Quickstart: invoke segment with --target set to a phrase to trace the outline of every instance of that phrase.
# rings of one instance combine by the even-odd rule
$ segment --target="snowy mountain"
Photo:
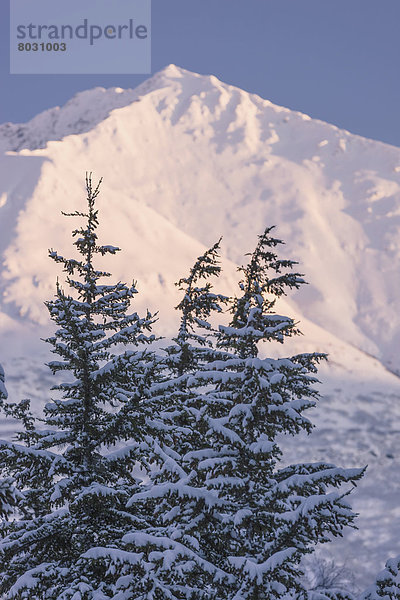
[[[257,234],[267,225],[277,224],[276,235],[286,241],[286,257],[298,260],[309,284],[278,306],[279,311],[299,319],[304,336],[273,352],[324,351],[330,354],[330,366],[321,368],[324,398],[315,414],[316,432],[299,447],[288,446],[288,460],[328,459],[347,466],[371,465],[355,499],[360,531],[331,546],[340,563],[345,554],[362,587],[390,554],[400,553],[397,498],[399,486],[400,380],[388,370],[400,372],[398,348],[400,340],[400,149],[365,139],[272,103],[223,83],[212,76],[202,76],[171,65],[134,90],[96,88],[78,94],[63,107],[47,110],[25,125],[7,124],[0,126],[0,250],[3,260],[0,282],[0,338],[2,346],[0,361],[5,366],[9,393],[29,395],[40,405],[47,397],[52,377],[42,368],[48,352],[40,340],[50,328],[43,301],[52,296],[58,271],[46,255],[49,247],[69,254],[72,222],[59,213],[83,207],[85,170],[92,170],[95,177],[104,177],[100,199],[101,241],[120,246],[124,252],[104,262],[118,280],[138,279],[137,309],[160,310],[160,321],[167,322],[161,333],[172,334],[177,293],[174,285],[201,252],[223,235],[224,273],[221,292],[234,291],[237,266],[254,246]]]
[[[210,77],[190,73],[171,65],[134,90],[97,88],[77,95],[62,108],[48,110],[24,125],[7,124],[0,127],[0,146],[9,151],[2,162],[1,198],[11,228],[15,227],[18,211],[23,208],[11,246],[6,242],[6,277],[14,283],[8,287],[7,300],[18,302],[20,281],[28,276],[26,261],[16,260],[25,251],[31,255],[32,230],[27,234],[24,222],[35,215],[60,227],[54,198],[65,198],[68,204],[79,201],[83,171],[88,168],[105,177],[104,190],[110,214],[144,212],[157,218],[164,217],[168,223],[206,246],[223,234],[227,257],[237,264],[261,228],[267,224],[279,224],[279,235],[286,241],[288,254],[295,256],[305,268],[310,285],[292,298],[294,307],[320,325],[382,360],[393,368],[399,368],[397,348],[400,338],[400,314],[396,307],[400,289],[400,149],[371,141],[283,108]],[[19,307],[37,320],[42,297],[37,289],[49,285],[47,259],[34,283],[36,303]],[[46,238],[39,238],[51,245],[60,238],[46,228]]]

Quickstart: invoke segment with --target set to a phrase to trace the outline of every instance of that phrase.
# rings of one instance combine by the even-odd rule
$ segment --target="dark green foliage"
[[[0,593],[13,600],[273,600],[288,597],[304,600],[308,595],[301,581],[300,559],[353,524],[355,516],[345,499],[351,488],[341,491],[342,484],[354,484],[363,475],[363,469],[344,469],[321,462],[281,466],[283,436],[312,431],[312,424],[304,413],[318,401],[316,367],[326,355],[315,353],[276,359],[260,355],[260,342],[281,342],[299,332],[293,319],[274,313],[276,299],[304,283],[302,274],[293,272],[294,261],[279,259],[275,249],[283,242],[271,236],[271,227],[264,231],[247,265],[240,268],[239,295],[230,299],[213,292],[209,278],[220,275],[219,242],[197,259],[188,276],[177,283],[184,296],[177,307],[181,315],[179,332],[160,356],[145,347],[155,339],[150,333],[154,318],[148,313],[143,319],[128,309],[136,293],[135,284],[105,284],[110,274],[95,267],[96,257],[119,252],[117,247],[97,245],[98,212],[95,205],[100,183],[93,190],[90,176],[86,179],[88,212],[75,212],[66,216],[84,218],[85,224],[72,232],[79,258],[66,258],[51,249],[49,257],[63,266],[69,293],[57,282],[56,297],[46,305],[58,329],[47,341],[58,358],[48,364],[53,373],[65,372],[67,378],[53,388],[58,396],[46,405],[41,423],[31,416],[28,402],[8,404],[0,371],[0,398],[5,414],[19,419],[25,427],[16,442],[0,441],[0,453],[5,481],[4,506],[7,502],[7,484],[21,489],[18,520],[2,523]],[[215,321],[228,303],[231,323],[216,327]]]
[[[151,388],[153,413],[152,425],[157,433],[153,437],[152,468],[147,485],[131,497],[128,506],[133,507],[142,514],[150,515],[148,527],[125,535],[126,547],[133,553],[144,552],[144,560],[150,568],[144,579],[148,587],[138,595],[138,580],[131,579],[129,589],[133,598],[142,600],[165,599],[208,599],[214,596],[216,582],[229,581],[229,577],[221,567],[223,560],[221,553],[222,532],[218,511],[218,497],[208,492],[204,484],[203,474],[198,468],[204,443],[204,431],[197,426],[197,416],[202,403],[203,380],[197,373],[219,354],[212,346],[213,329],[209,319],[213,312],[218,314],[228,299],[222,295],[213,293],[210,278],[221,273],[218,261],[219,242],[198,258],[188,277],[180,279],[177,285],[184,295],[177,307],[181,316],[178,334],[171,345],[165,349],[166,356],[163,360],[163,379]]]
[[[361,595],[360,600],[400,600],[400,554],[399,556],[387,560],[385,567],[385,569],[378,574],[373,585],[371,586]]]
[[[205,484],[210,492],[218,495],[225,528],[223,544],[226,568],[235,578],[234,586],[220,586],[217,597],[232,600],[255,600],[279,598],[286,593],[301,595],[306,593],[299,580],[299,564],[303,555],[313,551],[317,543],[326,542],[340,533],[345,526],[352,526],[355,517],[345,499],[347,492],[335,491],[344,483],[357,481],[364,472],[360,469],[342,469],[326,463],[292,465],[284,468],[280,467],[282,434],[294,435],[302,431],[311,432],[312,424],[303,413],[314,405],[319,396],[314,386],[318,382],[314,375],[318,362],[326,357],[321,354],[303,354],[284,359],[259,357],[259,342],[284,341],[285,337],[298,333],[294,320],[274,313],[276,298],[304,283],[302,275],[290,271],[295,262],[278,259],[274,249],[281,241],[270,236],[270,227],[259,238],[259,242],[247,265],[241,268],[240,294],[231,302],[231,321],[229,326],[220,326],[217,336],[217,348],[225,351],[225,356],[208,364],[203,372],[204,382],[213,384],[205,393],[198,422],[205,424],[204,445],[210,449]]]
[[[140,521],[140,517],[125,509],[126,502],[137,480],[133,475],[135,456],[143,434],[141,427],[146,416],[137,409],[154,371],[151,355],[136,347],[154,340],[154,336],[147,335],[154,319],[149,313],[143,318],[127,311],[136,292],[135,285],[103,283],[111,275],[95,267],[96,256],[116,253],[119,248],[97,244],[98,212],[95,205],[100,183],[94,189],[89,175],[86,180],[87,196],[87,212],[75,212],[66,216],[84,218],[85,224],[72,232],[80,259],[65,258],[52,250],[49,257],[63,266],[71,293],[66,293],[58,283],[55,299],[46,303],[51,317],[58,327],[56,334],[47,340],[59,358],[48,364],[53,373],[61,371],[68,375],[68,380],[53,387],[61,395],[46,405],[42,425],[34,424],[27,407],[7,408],[8,412],[25,411],[25,431],[19,436],[21,444],[0,442],[0,453],[4,471],[14,478],[23,493],[23,500],[20,504],[21,519],[3,525],[1,548],[3,568],[0,585],[0,592],[10,598],[51,599],[110,598],[113,594],[104,571],[94,558],[82,558],[85,553],[99,546],[115,548],[128,528]],[[125,351],[116,354],[116,347],[128,346]]]

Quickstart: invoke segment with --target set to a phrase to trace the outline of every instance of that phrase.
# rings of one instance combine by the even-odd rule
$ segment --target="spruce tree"
[[[178,307],[182,312],[180,330],[172,345],[167,348],[166,373],[164,380],[152,387],[151,393],[157,417],[153,423],[159,433],[154,452],[148,485],[131,497],[128,506],[135,505],[140,514],[153,515],[148,527],[125,535],[126,550],[136,556],[143,551],[148,568],[143,589],[133,588],[134,579],[125,571],[129,586],[124,588],[127,596],[143,600],[173,599],[268,600],[290,594],[293,599],[308,596],[301,582],[300,560],[320,542],[327,541],[353,523],[354,515],[344,498],[348,493],[335,491],[342,483],[358,480],[363,474],[361,469],[341,469],[326,463],[292,465],[278,468],[282,452],[279,446],[282,434],[296,434],[303,430],[311,431],[312,425],[302,412],[314,405],[319,393],[314,389],[316,364],[326,356],[319,354],[304,354],[285,359],[263,359],[258,357],[260,341],[284,341],[285,337],[299,332],[293,320],[274,313],[275,298],[285,293],[286,288],[300,287],[304,280],[299,273],[280,273],[294,265],[292,261],[279,260],[273,249],[281,242],[270,236],[269,228],[262,236],[249,264],[242,268],[241,295],[232,300],[231,323],[215,331],[208,320],[212,310],[220,311],[220,303],[227,299],[211,293],[210,287],[198,286],[198,275],[211,274],[205,267],[213,249],[198,259],[188,278],[180,280],[184,296]],[[325,597],[338,600],[351,597],[339,591],[325,591]]]
[[[124,536],[127,564],[116,568],[120,588],[124,588],[125,597],[137,600],[188,599],[214,598],[215,582],[229,581],[229,577],[222,569],[220,541],[222,537],[218,495],[207,490],[200,464],[209,453],[209,449],[204,450],[204,433],[198,425],[204,397],[204,381],[195,374],[216,357],[217,351],[212,346],[211,338],[213,329],[209,319],[212,313],[220,313],[227,297],[213,293],[210,278],[219,275],[221,269],[218,260],[219,242],[197,259],[188,276],[182,279],[176,284],[184,295],[176,308],[180,313],[180,324],[178,334],[164,351],[162,380],[152,386],[148,401],[152,408],[152,455],[148,457],[151,464],[148,482],[129,499],[128,507],[135,507],[137,512],[147,516],[148,525],[140,530],[136,529]],[[139,553],[145,554],[141,560],[147,565],[145,577],[130,576],[129,559]]]
[[[0,518],[7,519],[12,514],[17,503],[20,498],[20,495],[16,489],[12,478],[8,477],[4,479],[0,479]],[[5,385],[5,374],[2,366],[0,363],[0,406],[2,407],[7,399],[8,395]]]
[[[375,581],[361,596],[360,600],[400,600],[400,554],[398,556],[387,560],[385,567],[377,576]]]
[[[290,272],[295,263],[278,259],[274,249],[282,242],[265,230],[247,266],[241,268],[240,294],[231,301],[231,324],[214,329],[210,322],[211,313],[220,311],[227,298],[212,292],[208,277],[219,274],[218,243],[198,259],[188,277],[178,282],[182,291],[180,331],[162,358],[138,347],[155,339],[147,334],[154,319],[127,313],[136,285],[106,285],[99,281],[110,275],[93,267],[95,255],[115,254],[119,248],[97,245],[98,213],[94,206],[100,187],[92,188],[91,177],[87,178],[88,212],[69,215],[84,218],[87,225],[72,231],[80,259],[66,259],[53,250],[49,255],[66,270],[70,296],[57,284],[56,299],[46,304],[59,329],[48,340],[59,359],[48,364],[53,371],[70,373],[70,379],[53,387],[62,397],[47,404],[42,424],[34,421],[26,401],[16,405],[2,402],[5,413],[20,419],[25,427],[17,442],[0,441],[0,455],[4,474],[14,479],[22,493],[19,519],[2,525],[0,592],[10,599],[89,600],[201,600],[272,600],[289,594],[296,599],[308,597],[301,583],[300,561],[305,554],[353,524],[355,516],[338,487],[360,479],[363,469],[342,469],[324,462],[281,466],[283,435],[311,431],[312,425],[303,413],[317,401],[315,371],[324,354],[303,354],[284,359],[262,358],[259,354],[260,341],[284,341],[286,337],[299,332],[293,320],[274,313],[275,299],[305,282],[301,274]],[[138,463],[147,474],[147,483],[134,474]],[[116,345],[131,346],[117,355]]]
[[[170,374],[178,378],[189,373],[195,373],[215,356],[215,350],[212,343],[212,335],[213,329],[209,320],[212,315],[221,313],[228,301],[228,297],[213,293],[210,278],[219,276],[221,272],[219,257],[221,239],[198,258],[191,269],[188,277],[183,277],[175,284],[183,294],[181,301],[176,307],[180,314],[180,324],[178,335],[172,339],[174,343],[165,349],[168,356],[167,364]]]
[[[148,312],[144,318],[129,312],[130,303],[136,293],[135,284],[106,284],[109,273],[95,267],[95,258],[109,254],[114,255],[119,249],[113,246],[99,245],[97,241],[98,213],[95,205],[100,183],[93,189],[90,175],[86,177],[87,210],[66,215],[84,219],[84,224],[72,232],[78,258],[66,258],[51,249],[49,257],[63,266],[70,294],[57,282],[56,298],[46,303],[50,316],[59,329],[47,340],[58,359],[48,363],[53,373],[66,373],[66,380],[54,386],[58,396],[46,405],[42,422],[34,421],[26,403],[12,410],[15,416],[19,412],[25,426],[17,442],[0,441],[0,456],[3,472],[15,479],[24,497],[19,504],[20,519],[2,524],[0,546],[2,569],[0,584],[0,594],[7,599],[96,600],[114,598],[116,592],[103,567],[104,548],[118,557],[120,539],[126,531],[141,524],[141,517],[126,509],[126,503],[138,481],[134,474],[135,460],[145,433],[143,429],[145,418],[139,406],[154,371],[152,355],[144,348],[155,337],[148,334],[154,319]]]
[[[289,289],[297,288],[304,283],[303,276],[292,271],[294,261],[279,259],[274,249],[283,242],[270,235],[272,228],[268,228],[259,238],[259,242],[247,265],[239,269],[242,276],[239,283],[240,293],[231,303],[231,321],[229,326],[220,326],[216,345],[226,356],[209,363],[200,375],[206,383],[212,380],[215,384],[205,394],[201,419],[204,425],[205,447],[211,449],[204,484],[211,493],[217,493],[225,525],[225,535],[220,547],[224,548],[225,569],[236,577],[233,586],[220,585],[216,597],[220,600],[274,600],[290,594],[297,598],[307,597],[301,582],[300,562],[303,556],[311,552],[318,543],[328,542],[334,536],[340,535],[344,527],[353,525],[355,516],[345,498],[349,490],[341,492],[338,488],[344,483],[353,483],[362,477],[363,469],[344,469],[322,462],[281,466],[283,435],[295,435],[302,431],[311,432],[312,424],[304,414],[318,399],[315,374],[317,365],[326,355],[315,353],[276,359],[259,357],[259,342],[276,341],[282,343],[286,337],[299,333],[295,321],[274,312],[275,301]]]
[[[0,365],[0,401],[7,399],[8,394],[5,385],[5,375],[4,370],[1,364]]]

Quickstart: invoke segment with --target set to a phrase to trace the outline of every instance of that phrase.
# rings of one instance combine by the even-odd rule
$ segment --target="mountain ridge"
[[[380,145],[391,148],[398,147],[382,141],[370,139],[325,121],[313,118],[303,112],[281,106],[263,98],[255,93],[245,91],[234,85],[224,83],[214,75],[202,75],[186,70],[171,63],[134,88],[124,89],[116,86],[108,88],[100,86],[78,92],[63,105],[51,107],[42,111],[26,122],[22,123],[6,122],[0,125],[0,139],[5,145],[2,150],[17,152],[22,149],[27,149],[31,150],[43,148],[46,141],[58,141],[67,135],[84,133],[108,116],[111,111],[124,107],[133,102],[140,101],[140,96],[159,88],[159,84],[164,81],[167,86],[172,77],[180,78],[189,75],[204,80],[208,79],[212,82],[222,83],[225,87],[243,92],[261,101],[265,106],[269,106],[281,111],[297,115],[305,120],[311,120],[316,123],[327,125],[337,131]],[[77,123],[69,123],[65,130],[62,126],[58,127],[61,115],[68,118],[70,109],[86,110],[87,106],[81,107],[81,100],[89,101],[89,109],[96,107],[97,112],[100,107],[100,112],[92,122],[84,119]],[[35,135],[36,129],[47,125],[50,129],[46,136],[31,140],[29,134]],[[100,106],[96,104],[100,99]]]
[[[0,128],[3,144],[36,147],[5,152],[3,161],[14,162],[20,170],[35,162],[41,168],[34,173],[29,167],[26,177],[36,180],[31,185],[40,186],[40,173],[49,170],[49,164],[66,164],[62,154],[78,167],[77,155],[83,165],[111,179],[110,186],[154,209],[179,229],[206,246],[225,233],[227,257],[237,264],[247,247],[247,238],[260,232],[254,222],[266,225],[277,224],[281,235],[288,243],[289,253],[306,266],[312,286],[294,297],[297,310],[379,359],[393,370],[399,369],[397,347],[400,342],[400,322],[396,300],[400,292],[400,149],[356,136],[330,125],[278,106],[220,81],[213,76],[201,76],[170,65],[133,90],[95,88],[78,94],[62,108],[45,111],[20,129]],[[116,158],[116,178],[101,153],[105,146]],[[0,205],[6,203],[11,192],[3,187],[0,191]],[[333,311],[328,306],[331,296],[337,305]],[[206,210],[214,215],[212,220],[203,217]],[[335,280],[336,291],[327,278]],[[10,277],[20,276],[11,269]]]

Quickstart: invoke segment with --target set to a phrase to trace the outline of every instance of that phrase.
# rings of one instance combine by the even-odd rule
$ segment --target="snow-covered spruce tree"
[[[210,277],[219,275],[221,269],[218,263],[219,242],[198,258],[188,276],[177,283],[184,296],[177,307],[181,314],[179,331],[172,344],[165,349],[163,380],[152,386],[150,402],[155,417],[147,422],[153,428],[151,466],[148,484],[130,498],[127,507],[135,507],[138,513],[148,515],[148,526],[125,535],[126,563],[124,567],[113,564],[120,580],[119,587],[124,589],[125,597],[137,600],[190,599],[215,598],[215,582],[229,581],[229,577],[221,568],[223,557],[221,524],[218,495],[207,490],[199,464],[209,453],[209,449],[204,450],[204,432],[197,426],[204,399],[204,380],[196,380],[196,373],[217,356],[209,339],[212,329],[209,319],[211,314],[221,312],[221,307],[228,299],[212,292]],[[130,557],[143,553],[147,565],[146,574],[141,580],[131,573]]]
[[[56,334],[47,340],[59,359],[48,364],[52,371],[69,373],[69,380],[54,386],[62,398],[52,400],[45,408],[43,422],[40,428],[24,413],[25,430],[19,437],[19,443],[0,441],[0,459],[4,471],[15,478],[24,497],[20,506],[21,518],[2,525],[0,542],[1,564],[0,595],[6,599],[55,600],[105,600],[114,597],[117,592],[109,582],[97,547],[112,549],[117,556],[119,542],[125,532],[141,524],[141,517],[126,509],[126,502],[137,482],[132,473],[137,449],[143,436],[144,417],[138,406],[153,368],[151,355],[137,347],[153,339],[144,332],[150,330],[153,319],[149,313],[143,318],[129,311],[130,302],[136,293],[135,285],[101,283],[110,273],[96,269],[95,257],[118,252],[119,248],[97,244],[98,212],[95,205],[100,183],[93,189],[90,175],[86,177],[87,197],[87,212],[74,212],[68,216],[84,218],[85,224],[72,232],[79,258],[66,258],[51,250],[50,257],[63,266],[72,294],[66,294],[58,283],[55,299],[46,303],[51,317],[58,327]],[[116,353],[120,345],[129,345],[125,351]]]
[[[204,365],[215,357],[216,351],[212,346],[212,327],[209,321],[210,317],[213,313],[217,314],[222,312],[222,306],[228,302],[228,297],[212,292],[212,285],[208,278],[220,276],[221,268],[219,262],[220,240],[198,258],[187,277],[182,278],[175,284],[183,294],[183,298],[176,308],[180,313],[180,325],[178,334],[173,340],[174,344],[165,349],[168,356],[167,364],[170,374],[178,378],[189,373],[194,374]]]
[[[0,480],[0,519],[8,517],[13,511],[20,497],[20,496],[13,484],[13,479],[9,477]],[[5,374],[2,366],[0,363],[0,406],[3,406],[8,396],[5,384]]]
[[[8,394],[5,385],[5,375],[4,370],[1,364],[0,365],[0,401],[7,399]]]
[[[398,556],[387,560],[384,571],[383,569],[377,576],[375,583],[371,586],[361,595],[360,600],[400,600],[400,555]]]
[[[302,354],[288,358],[274,359],[259,357],[259,343],[266,341],[284,342],[285,337],[298,333],[293,319],[273,313],[276,298],[285,294],[286,289],[297,288],[304,282],[301,274],[292,272],[293,261],[278,259],[274,248],[282,242],[271,236],[269,227],[259,238],[259,242],[247,265],[241,268],[240,295],[232,301],[230,326],[219,326],[217,347],[226,354],[222,359],[211,361],[197,377],[203,377],[205,383],[214,382],[213,388],[206,391],[200,418],[205,425],[204,448],[209,448],[206,463],[205,485],[212,495],[217,493],[220,503],[219,510],[225,521],[225,534],[220,547],[224,549],[225,567],[236,579],[232,586],[220,585],[215,597],[219,600],[270,600],[290,594],[296,598],[307,597],[306,591],[300,582],[301,571],[299,564],[304,555],[313,551],[316,545],[340,534],[344,527],[353,525],[354,515],[345,499],[348,491],[341,492],[337,489],[344,483],[354,482],[362,477],[363,469],[344,469],[322,462],[280,466],[282,451],[280,447],[284,434],[295,435],[302,431],[311,432],[312,424],[303,413],[315,404],[318,394],[314,387],[316,364],[326,356],[319,354]]]

